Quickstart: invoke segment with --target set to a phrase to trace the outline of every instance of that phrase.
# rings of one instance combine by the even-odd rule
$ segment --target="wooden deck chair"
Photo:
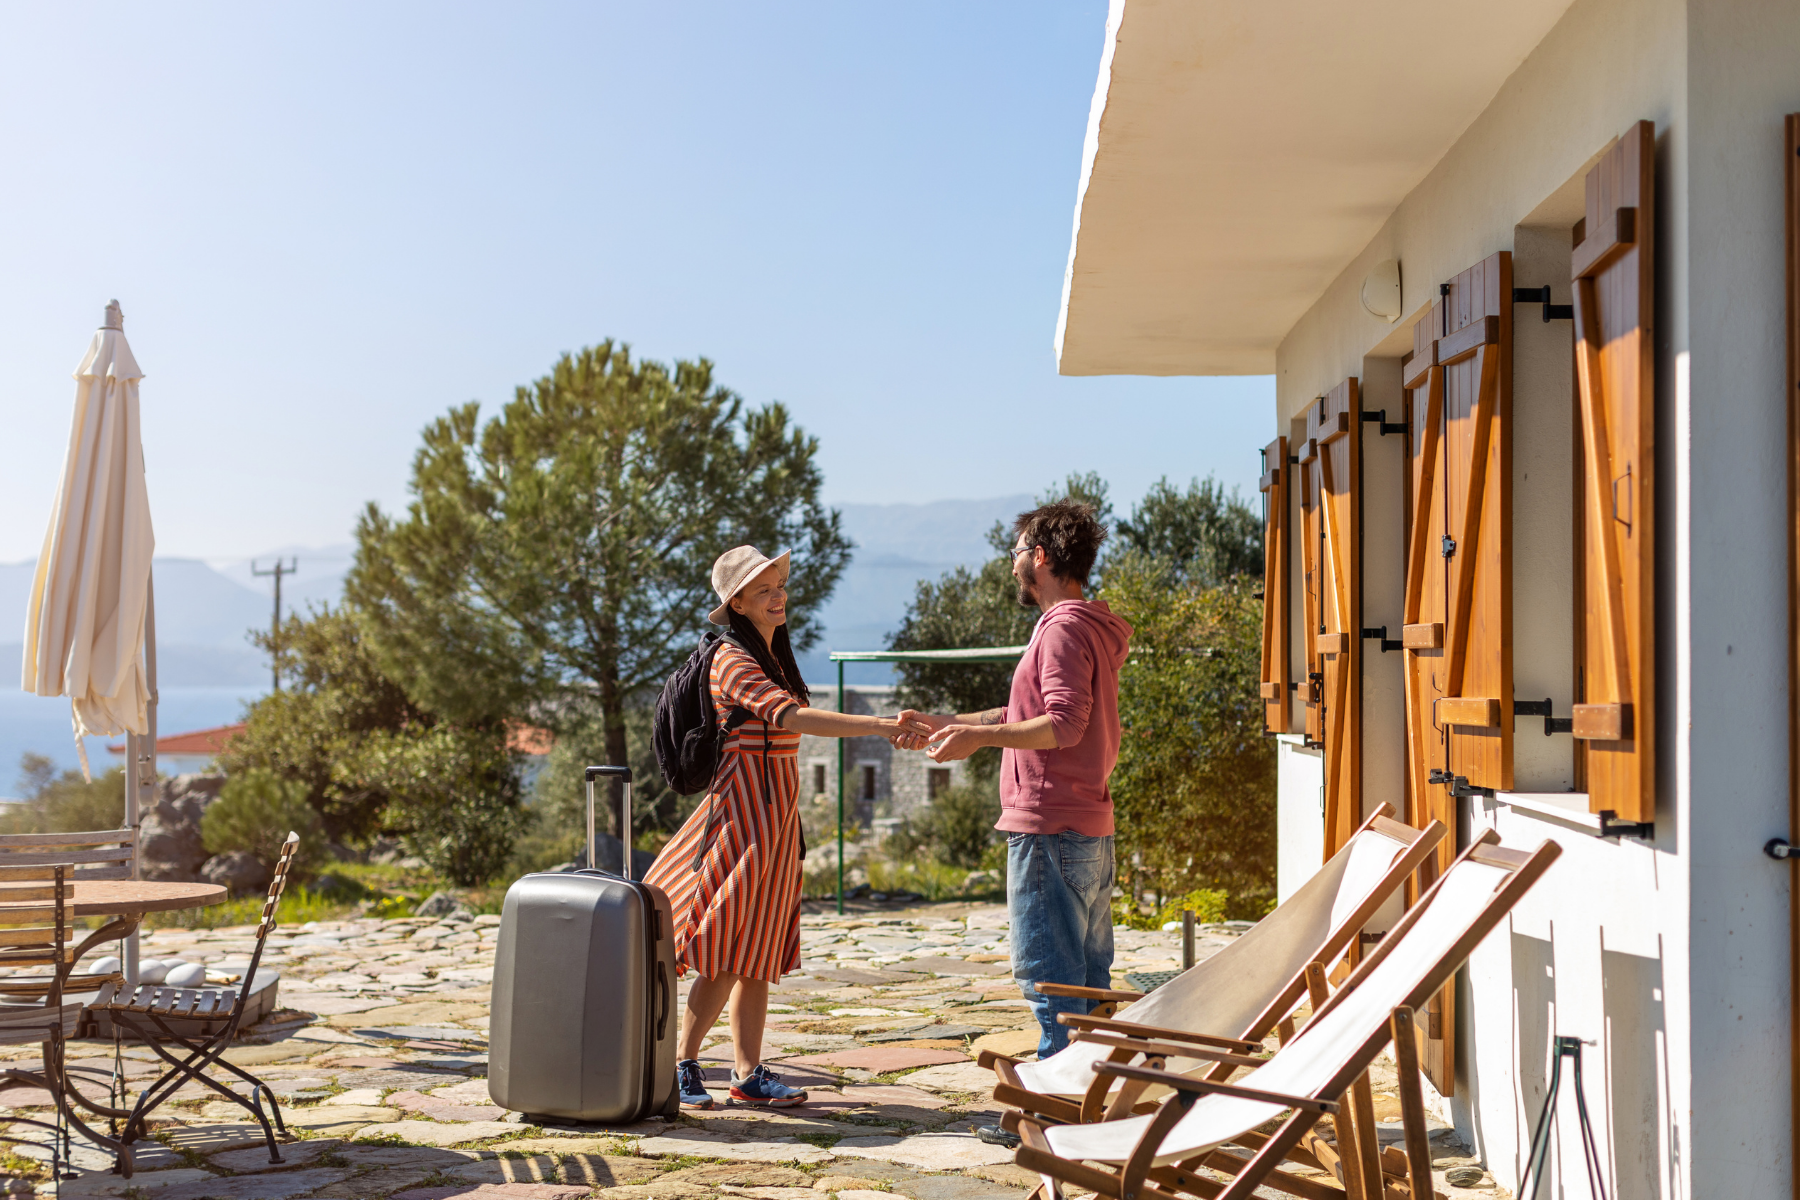
[[[1146,996],[1050,984],[1035,984],[1044,993],[1133,1001],[1119,1017],[1064,1015],[1063,1023],[1080,1029],[1139,1037],[1160,1037],[1246,1053],[1262,1050],[1262,1039],[1279,1026],[1290,1032],[1289,1015],[1308,995],[1306,968],[1313,962],[1330,968],[1385,907],[1399,908],[1398,891],[1446,834],[1441,821],[1418,830],[1392,820],[1385,803],[1300,890],[1231,944]],[[1131,1111],[1150,1087],[1142,1081],[1094,1075],[1093,1065],[1100,1060],[1130,1061],[1131,1051],[1088,1040],[1078,1041],[1042,1062],[1021,1062],[985,1050],[978,1061],[995,1070],[998,1081],[992,1096],[1000,1103],[1065,1122],[1094,1120]],[[1212,1071],[1219,1063],[1188,1057],[1161,1064],[1173,1072]],[[1108,1110],[1107,1097],[1116,1086],[1120,1093]]]
[[[130,1144],[147,1137],[149,1115],[189,1080],[200,1083],[249,1110],[262,1128],[272,1164],[282,1162],[275,1134],[288,1135],[273,1091],[254,1075],[221,1057],[237,1033],[270,931],[276,927],[275,917],[300,837],[291,831],[283,843],[256,930],[255,946],[240,988],[179,988],[144,984],[131,993],[89,1006],[90,1011],[104,1012],[114,1025],[148,1044],[171,1067],[144,1090],[129,1110],[80,1101],[92,1111],[124,1122],[119,1137],[119,1172],[128,1179],[131,1174]],[[217,1067],[250,1085],[248,1098],[221,1084],[204,1072]],[[176,1032],[167,1022],[178,1018],[186,1031],[198,1023],[200,1033]],[[271,1110],[266,1115],[261,1101],[265,1095]]]
[[[43,1069],[0,1069],[0,1093],[23,1087],[46,1090],[56,1099],[56,1121],[10,1115],[9,1124],[48,1132],[48,1142],[35,1142],[9,1129],[0,1140],[35,1145],[50,1151],[52,1179],[60,1179],[70,1159],[69,1123],[104,1146],[112,1143],[72,1118],[63,1084],[63,1046],[76,1032],[84,1005],[65,994],[72,965],[96,938],[92,936],[73,949],[68,943],[74,930],[71,867],[67,865],[0,865],[0,968],[9,971],[29,970],[32,975],[6,977],[8,1002],[0,1005],[0,1045],[41,1044],[43,1052]],[[104,982],[115,981],[117,976],[98,976]]]
[[[1052,1198],[1064,1182],[1115,1200],[1169,1200],[1182,1194],[1214,1200],[1248,1200],[1262,1186],[1315,1200],[1343,1196],[1356,1200],[1381,1200],[1395,1191],[1384,1182],[1365,1190],[1360,1180],[1382,1180],[1373,1138],[1355,1140],[1356,1163],[1342,1187],[1283,1171],[1284,1160],[1306,1161],[1300,1144],[1323,1115],[1338,1115],[1344,1096],[1391,1040],[1396,1046],[1411,1198],[1426,1200],[1433,1195],[1412,1015],[1436,993],[1562,852],[1549,840],[1529,854],[1503,849],[1492,830],[1482,833],[1292,1040],[1246,1075],[1227,1084],[1124,1063],[1096,1062],[1093,1071],[1162,1084],[1174,1092],[1154,1113],[1089,1124],[1049,1125],[1038,1118],[1010,1116],[1024,1142],[1014,1156],[1019,1165],[1040,1173]],[[1253,1061],[1234,1055],[1143,1041],[1136,1048],[1142,1054],[1196,1054],[1226,1063]],[[1272,1135],[1255,1132],[1276,1119],[1280,1122]]]
[[[67,864],[69,883],[131,879],[137,854],[138,830],[128,828],[99,831],[0,835],[0,860],[9,866],[37,866]]]

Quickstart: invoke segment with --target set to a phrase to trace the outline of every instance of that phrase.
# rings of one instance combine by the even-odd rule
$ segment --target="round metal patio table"
[[[108,881],[78,881],[72,884],[75,915],[79,917],[94,916],[120,916],[135,921],[146,914],[211,906],[228,899],[226,887],[211,884],[126,880]]]

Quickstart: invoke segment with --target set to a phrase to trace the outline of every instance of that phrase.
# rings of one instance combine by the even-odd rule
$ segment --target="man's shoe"
[[[677,1062],[677,1088],[681,1106],[690,1108],[709,1109],[714,1106],[714,1099],[704,1086],[702,1069],[698,1061],[690,1059]]]
[[[729,1095],[731,1103],[769,1107],[789,1107],[804,1103],[808,1098],[806,1091],[783,1084],[765,1065],[759,1064],[746,1077],[739,1079],[734,1074]]]
[[[1009,1132],[997,1125],[976,1126],[974,1131],[978,1139],[984,1142],[1010,1149],[1018,1149],[1022,1140],[1019,1135]]]

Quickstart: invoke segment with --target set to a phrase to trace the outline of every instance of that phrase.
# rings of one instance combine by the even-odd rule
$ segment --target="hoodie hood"
[[[1134,630],[1133,626],[1112,612],[1105,601],[1069,600],[1058,603],[1045,613],[1034,629],[1033,640],[1037,639],[1045,628],[1053,624],[1069,623],[1079,627],[1114,672],[1122,667],[1129,650],[1129,640]]]

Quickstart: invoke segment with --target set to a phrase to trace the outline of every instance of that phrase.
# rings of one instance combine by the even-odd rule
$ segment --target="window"
[[[927,789],[928,799],[934,800],[951,786],[951,770],[947,768],[929,768],[927,779]]]
[[[861,768],[862,784],[860,799],[871,801],[876,799],[877,768],[873,765],[863,765]]]
[[[824,795],[827,791],[827,782],[826,765],[818,763],[812,765],[813,795]]]

